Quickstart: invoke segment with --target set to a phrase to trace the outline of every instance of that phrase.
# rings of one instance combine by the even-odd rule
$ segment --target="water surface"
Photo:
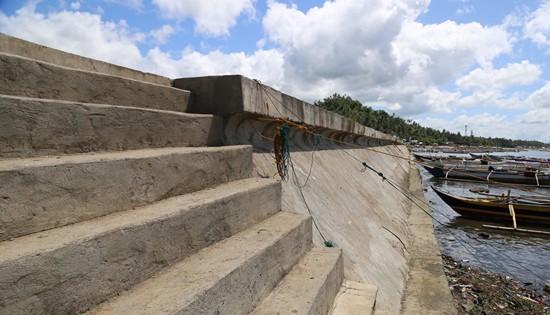
[[[490,222],[467,219],[456,213],[440,199],[429,186],[433,186],[456,195],[465,196],[481,196],[470,191],[471,188],[488,188],[492,194],[499,194],[506,193],[509,187],[498,186],[494,184],[450,181],[435,179],[425,169],[421,170],[424,193],[432,209],[436,236],[441,252],[450,256],[457,260],[467,260],[471,265],[479,267],[507,276],[511,276],[525,283],[533,283],[532,287],[539,289],[543,286],[545,280],[550,280],[550,235],[529,234],[492,229],[483,227],[483,224],[511,226],[511,222],[502,222],[498,221]],[[550,188],[523,187],[518,190],[512,188],[512,193],[533,194],[540,194],[550,196]],[[550,231],[550,228],[520,225],[519,228],[524,228]],[[550,152],[542,152],[529,156],[550,157]]]

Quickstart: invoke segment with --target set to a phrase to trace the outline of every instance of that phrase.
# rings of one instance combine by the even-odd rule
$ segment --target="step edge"
[[[252,151],[252,145],[228,145],[230,146],[194,147],[172,147],[150,148],[121,151],[114,151],[81,153],[65,155],[26,157],[24,158],[9,158],[0,160],[0,172],[7,171],[16,171],[22,168],[29,169],[44,167],[49,167],[63,165],[71,165],[93,163],[107,163],[111,161],[148,159],[157,157],[184,154],[197,154],[199,153],[237,151],[243,150],[248,151]]]
[[[170,114],[177,116],[187,117],[202,118],[212,118],[217,116],[212,114],[208,114],[192,113],[162,109],[150,108],[144,107],[128,106],[104,103],[94,103],[74,101],[58,99],[40,98],[24,96],[14,95],[0,94],[0,99],[2,98],[32,102],[57,103],[65,105],[75,105],[85,107],[108,108],[116,108],[121,110],[142,111],[157,113],[161,113]]]
[[[253,235],[258,233],[263,230],[267,230],[274,225],[271,221],[284,220],[292,220],[292,225],[287,224],[275,235],[271,235],[268,240],[263,240],[260,248],[247,255],[238,256],[235,260],[239,260],[238,265],[230,267],[214,280],[207,281],[208,283],[201,283],[195,288],[186,287],[182,288],[181,295],[193,297],[183,301],[179,298],[171,297],[170,300],[181,300],[173,304],[178,308],[191,307],[191,305],[200,298],[197,292],[201,293],[205,293],[221,280],[229,277],[232,273],[265,254],[264,252],[286,239],[290,235],[304,225],[311,231],[311,218],[309,215],[286,212],[279,212],[271,217],[243,231],[203,249],[164,271],[131,289],[87,312],[86,315],[111,313],[113,305],[124,304],[126,300],[130,299],[135,295],[141,296],[148,288],[160,282],[164,285],[162,290],[167,291],[172,289],[167,288],[169,279],[176,273],[187,266],[196,264],[200,261],[209,261],[202,257],[214,256],[220,251],[224,251],[228,248],[235,248],[235,245],[248,237],[253,238]],[[192,270],[186,272],[192,274]],[[176,312],[172,308],[171,313]],[[203,271],[204,274],[209,271]],[[160,290],[157,286],[157,291]]]
[[[208,204],[214,204],[230,196],[243,194],[252,191],[257,191],[280,185],[278,181],[270,179],[250,178],[237,180],[187,194],[176,196],[133,209],[113,213],[89,220],[31,234],[0,242],[0,251],[2,255],[0,259],[0,265],[7,262],[34,255],[38,252],[51,252],[67,246],[85,242],[117,230],[121,230],[139,226],[158,219],[168,220],[172,217],[179,216],[183,212],[190,212],[199,210],[205,205],[202,196],[216,196],[215,200],[210,200]],[[47,240],[61,235],[73,235],[74,239],[70,243],[62,240],[58,245]],[[22,254],[18,249],[23,247],[21,243],[32,243],[37,242],[34,249]],[[139,215],[170,207],[178,210],[170,210],[160,211],[146,217]],[[228,192],[226,187],[239,185],[239,190]],[[100,227],[100,231],[93,233],[89,232],[90,227]],[[74,235],[75,230],[81,234]],[[190,198],[192,203],[186,203]]]

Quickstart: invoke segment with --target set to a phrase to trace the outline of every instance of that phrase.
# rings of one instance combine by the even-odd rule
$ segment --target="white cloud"
[[[173,27],[169,25],[163,25],[162,27],[151,31],[150,33],[155,39],[158,44],[162,44],[166,43],[167,40],[174,32],[175,31]]]
[[[498,138],[535,140],[550,143],[550,135],[547,131],[550,120],[550,109],[542,109],[529,112],[514,119],[505,115],[497,114],[485,113],[474,115],[460,115],[453,119],[439,119],[435,118],[415,119],[419,124],[439,130],[446,130],[455,133],[459,132],[464,136],[464,125],[468,126],[468,137],[472,130],[475,136],[480,136]]]
[[[521,62],[509,64],[505,67],[498,69],[490,68],[476,68],[466,75],[456,80],[455,85],[462,90],[472,90],[471,94],[460,99],[457,104],[464,106],[484,106],[508,108],[518,108],[533,107],[533,102],[528,103],[523,101],[526,95],[521,92],[517,92],[510,95],[507,92],[509,88],[520,86],[527,86],[533,84],[539,80],[542,73],[541,67],[526,60]]]
[[[428,1],[358,1],[336,0],[325,2],[322,7],[315,7],[306,12],[299,11],[297,7],[271,1],[263,22],[267,39],[278,44],[285,55],[285,91],[298,95],[308,101],[319,99],[335,92],[348,94],[366,104],[382,106],[395,110],[398,115],[408,115],[429,111],[448,114],[460,99],[460,92],[447,92],[440,89],[451,84],[462,74],[476,64],[491,67],[493,58],[511,51],[513,42],[504,29],[499,27],[486,27],[477,23],[459,24],[449,21],[440,24],[424,25],[415,21],[418,15],[427,9]]]
[[[506,67],[498,69],[488,68],[477,68],[466,75],[460,78],[456,82],[457,86],[462,89],[494,89],[501,90],[516,85],[528,85],[537,81],[542,73],[540,66],[531,63],[527,60],[524,60],[520,63],[508,64]]]
[[[81,5],[79,2],[72,2],[71,4],[71,8],[74,10],[79,10]]]
[[[473,131],[474,135],[481,135],[485,137],[517,138],[517,133],[514,126],[516,124],[503,115],[486,113],[470,116],[465,114],[457,116],[456,118],[450,120],[444,119],[428,118],[416,120],[419,124],[440,130],[446,129],[445,130],[455,133],[460,132],[464,137],[464,126],[468,124],[468,130]]]
[[[238,74],[258,79],[271,86],[277,87],[278,83],[283,80],[282,64],[283,60],[282,55],[277,50],[261,50],[257,51],[252,55],[246,55],[243,53],[238,53],[226,54],[219,51],[214,51],[204,54],[188,49],[182,52],[180,59],[174,59],[169,55],[156,48],[149,51],[147,56],[149,69],[143,70],[155,70],[155,72],[172,78],[213,75]]]
[[[12,16],[7,16],[0,12],[0,31],[7,34],[37,43],[88,57],[102,60],[129,67],[138,68],[141,54],[135,43],[143,40],[143,34],[130,32],[125,21],[116,22],[104,22],[99,15],[84,12],[62,11],[45,14],[35,12],[35,2],[29,2],[26,6],[20,9]]]
[[[544,1],[541,5],[536,11],[529,15],[525,24],[524,28],[524,32],[525,36],[540,45],[550,47],[550,1]]]
[[[229,29],[237,23],[237,19],[243,14],[250,15],[254,15],[254,8],[252,0],[211,0],[207,1],[201,0],[188,0],[184,1],[178,0],[153,0],[153,3],[158,6],[164,16],[172,19],[181,20],[189,18],[193,19],[196,24],[195,28],[197,32],[211,36],[225,36],[229,34]]]
[[[547,82],[544,86],[539,89],[535,91],[526,98],[525,103],[529,108],[550,108],[550,82]]]
[[[550,106],[549,108],[545,108],[533,110],[526,113],[522,115],[518,116],[517,120],[520,123],[530,124],[531,127],[535,127],[531,124],[544,124],[545,129],[547,129],[550,124]],[[547,130],[544,134],[548,134]]]

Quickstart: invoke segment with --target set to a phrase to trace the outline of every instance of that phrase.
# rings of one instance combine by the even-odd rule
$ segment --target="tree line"
[[[483,137],[463,135],[459,132],[455,133],[445,130],[440,131],[429,127],[424,127],[415,122],[410,119],[405,119],[398,117],[394,114],[390,115],[384,110],[375,110],[348,96],[335,93],[331,96],[320,101],[315,101],[314,105],[341,115],[357,122],[363,125],[388,134],[394,135],[405,140],[417,140],[426,145],[432,145],[436,144],[443,145],[450,142],[462,145],[503,147],[507,148],[526,147],[539,147],[550,146],[550,144],[538,141],[526,140],[514,140],[502,138]]]

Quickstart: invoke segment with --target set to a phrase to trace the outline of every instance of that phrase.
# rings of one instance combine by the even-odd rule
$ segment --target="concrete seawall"
[[[431,219],[426,213],[414,207],[410,200],[376,173],[364,167],[363,161],[400,187],[416,189],[416,195],[423,198],[416,166],[410,160],[410,151],[390,136],[267,87],[256,81],[237,75],[227,76],[175,79],[174,86],[192,91],[189,110],[199,113],[212,113],[223,117],[223,143],[227,145],[252,144],[254,151],[253,159],[255,175],[260,177],[279,178],[273,151],[276,128],[282,125],[291,126],[288,138],[292,166],[288,168],[288,177],[282,181],[283,187],[282,203],[284,211],[311,214],[314,222],[314,245],[321,247],[326,239],[343,250],[345,279],[377,286],[376,313],[381,314],[456,314],[444,275],[439,251],[434,237]]]
[[[78,71],[128,79],[168,89],[179,88],[175,94],[189,94],[190,99],[186,112],[212,115],[207,140],[208,145],[251,145],[253,153],[238,166],[232,165],[225,167],[230,172],[244,166],[257,177],[280,179],[273,152],[276,128],[286,125],[291,128],[286,140],[289,146],[287,176],[282,181],[282,211],[312,215],[313,221],[313,242],[316,247],[324,247],[327,240],[343,251],[345,280],[377,286],[375,314],[456,314],[444,274],[439,250],[434,236],[431,218],[411,203],[407,196],[393,187],[377,173],[364,167],[364,162],[396,185],[421,198],[423,194],[416,166],[410,162],[410,151],[393,137],[312,105],[264,85],[257,81],[238,75],[193,78],[171,79],[118,66],[45,47],[0,34],[0,49],[8,59],[15,55]],[[154,124],[167,124],[166,128],[184,129],[164,116],[172,115],[170,109],[157,112],[158,119],[147,118],[148,127],[164,136],[167,132],[160,128],[154,129]],[[84,105],[64,100],[55,104],[73,112],[69,107]],[[5,96],[0,111],[7,108],[14,96]],[[118,120],[112,111],[101,111],[102,115]],[[33,104],[51,104],[52,100],[35,100]],[[196,123],[189,132],[196,135],[200,132]],[[148,104],[155,101],[147,101],[141,110],[151,111]],[[87,104],[84,108],[98,108],[105,105]],[[48,110],[60,115],[61,110],[51,106]],[[21,112],[22,121],[31,116]],[[138,111],[138,107],[129,107],[124,110]],[[44,117],[44,112],[38,112],[34,117]],[[5,138],[12,137],[4,128]],[[129,132],[120,137],[129,138]],[[253,203],[261,203],[261,197]],[[19,102],[32,102],[25,99]]]

